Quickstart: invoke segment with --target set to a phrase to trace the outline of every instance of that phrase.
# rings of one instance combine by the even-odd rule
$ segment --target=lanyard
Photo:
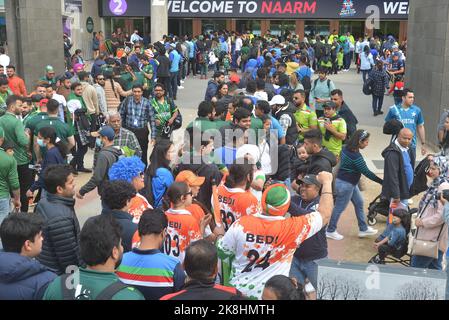
[[[141,119],[143,112],[143,97],[139,104],[137,104],[133,98],[132,103],[136,105],[136,108],[132,108],[131,110],[131,114],[134,121],[134,125],[135,123],[137,127],[137,122]],[[136,117],[137,112],[136,110],[140,105],[140,112],[137,118]]]

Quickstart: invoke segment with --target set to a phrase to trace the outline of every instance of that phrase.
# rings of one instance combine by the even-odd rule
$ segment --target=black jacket
[[[51,272],[44,266],[35,260],[15,253],[0,251],[0,300],[41,300],[50,282],[54,280],[57,276],[56,274]]]
[[[104,208],[101,214],[111,215],[117,222],[121,227],[121,234],[123,247],[125,253],[132,250],[132,240],[134,235],[137,230],[138,225],[133,222],[133,218],[131,214],[118,210],[112,210]]]
[[[214,281],[202,282],[194,280],[187,283],[182,290],[177,293],[171,294],[161,298],[161,300],[241,300],[245,299],[242,295],[240,291],[232,287],[225,287],[217,284],[216,285]]]
[[[351,110],[350,109],[344,101],[342,107],[338,110],[338,115],[345,120],[347,127],[347,137],[346,141],[348,141],[356,131],[357,129],[358,120]]]
[[[296,111],[295,107],[294,109],[290,104],[284,109],[282,109],[276,112],[274,116],[280,123],[282,127],[283,125],[283,121],[290,123],[286,131],[286,144],[289,145],[294,145],[296,141],[298,138],[298,132],[296,119],[294,115]]]
[[[169,58],[164,55],[159,55],[156,59],[159,63],[159,65],[157,69],[157,77],[169,77],[170,75],[170,67],[171,63],[169,59]]]
[[[175,168],[174,173],[176,175],[180,172],[185,170],[189,170],[193,172],[197,175],[201,177],[205,177],[205,181],[201,187],[198,195],[197,200],[203,204],[211,211],[212,185],[212,180],[216,181],[217,185],[222,181],[222,175],[218,168],[216,164],[210,163],[205,163],[201,156],[193,156],[193,158],[191,154],[185,154],[180,164]]]
[[[327,226],[323,226],[323,228],[316,234],[302,243],[295,252],[294,256],[298,259],[305,261],[312,261],[320,259],[327,257],[328,253],[328,247],[326,235],[326,230]],[[289,212],[292,217],[303,216],[311,213],[317,211],[318,206],[320,199],[319,197],[313,200],[309,203],[304,202],[299,195],[297,195],[292,197],[291,206],[290,204]]]
[[[294,158],[296,152],[295,148],[289,145],[285,144],[278,146],[278,165],[276,173],[270,177],[274,180],[281,181],[285,181],[291,177],[293,171],[292,168],[292,161]],[[272,168],[273,170],[276,168]]]
[[[321,172],[327,172],[332,173],[332,169],[335,165],[336,167],[337,161],[335,155],[331,153],[331,152],[324,148],[318,153],[313,155],[309,158],[309,163],[308,168],[306,173],[309,174],[317,175]]]
[[[382,194],[385,198],[390,199],[410,199],[410,191],[408,185],[402,153],[398,146],[393,142],[382,152],[382,156],[384,159],[384,178],[382,186]]]
[[[44,219],[45,223],[43,230],[43,235],[44,239],[41,253],[38,258],[41,263],[49,268],[59,275],[65,273],[68,266],[80,266],[79,240],[80,226],[74,210],[75,200],[72,198],[66,198],[56,195],[48,193],[46,197],[40,200],[36,207],[36,214],[38,214]]]

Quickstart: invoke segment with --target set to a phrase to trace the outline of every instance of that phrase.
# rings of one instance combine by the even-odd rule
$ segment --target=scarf
[[[428,190],[422,199],[420,203],[420,208],[423,208],[426,204],[427,200],[434,208],[437,208],[439,199],[438,194],[438,190],[440,185],[445,182],[449,182],[449,164],[447,159],[443,156],[437,156],[433,158],[432,163],[439,167],[440,175],[433,180]]]

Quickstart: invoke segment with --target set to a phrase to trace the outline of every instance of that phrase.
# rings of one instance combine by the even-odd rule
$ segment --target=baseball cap
[[[333,101],[329,101],[327,102],[323,105],[323,109],[330,108],[336,109],[337,107],[337,106]]]
[[[55,73],[53,66],[49,65],[47,65],[46,68],[46,72],[49,73]]]
[[[274,96],[272,100],[269,102],[270,106],[277,105],[285,105],[286,102],[284,97],[281,95],[278,95]]]
[[[393,57],[400,57],[400,53],[399,52],[395,52],[394,54],[393,52]]]
[[[0,125],[0,138],[4,138],[5,136],[5,134],[3,129]]]
[[[105,126],[100,129],[99,134],[102,137],[107,137],[109,141],[110,141],[114,140],[115,136],[115,133],[111,126]]]
[[[261,203],[263,211],[268,214],[272,216],[283,216],[287,213],[290,206],[291,198],[290,192],[288,190],[285,185],[281,184],[274,184],[267,188],[263,194]]]
[[[320,188],[322,187],[322,185],[317,179],[316,175],[307,175],[302,178],[303,179],[297,179],[301,182],[307,185],[314,185]]]
[[[238,84],[240,83],[240,79],[238,75],[232,75],[231,77],[230,75],[229,81],[233,83]]]
[[[39,106],[40,107],[47,106],[47,104],[49,100],[47,99],[42,99],[41,101],[40,99]]]
[[[203,185],[205,181],[205,177],[200,177],[196,175],[191,171],[187,170],[185,170],[180,172],[177,176],[175,181],[178,182],[184,182],[188,184],[190,186],[201,186]]]

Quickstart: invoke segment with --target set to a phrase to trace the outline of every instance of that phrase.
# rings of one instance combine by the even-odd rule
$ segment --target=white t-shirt
[[[243,47],[243,42],[241,38],[237,38],[236,40],[235,47],[235,51],[241,51],[242,45]]]
[[[8,65],[9,67],[10,63],[10,57],[8,55],[4,54],[0,55],[0,66],[1,64],[4,68],[4,72],[5,76],[7,74],[7,70],[6,69]]]

